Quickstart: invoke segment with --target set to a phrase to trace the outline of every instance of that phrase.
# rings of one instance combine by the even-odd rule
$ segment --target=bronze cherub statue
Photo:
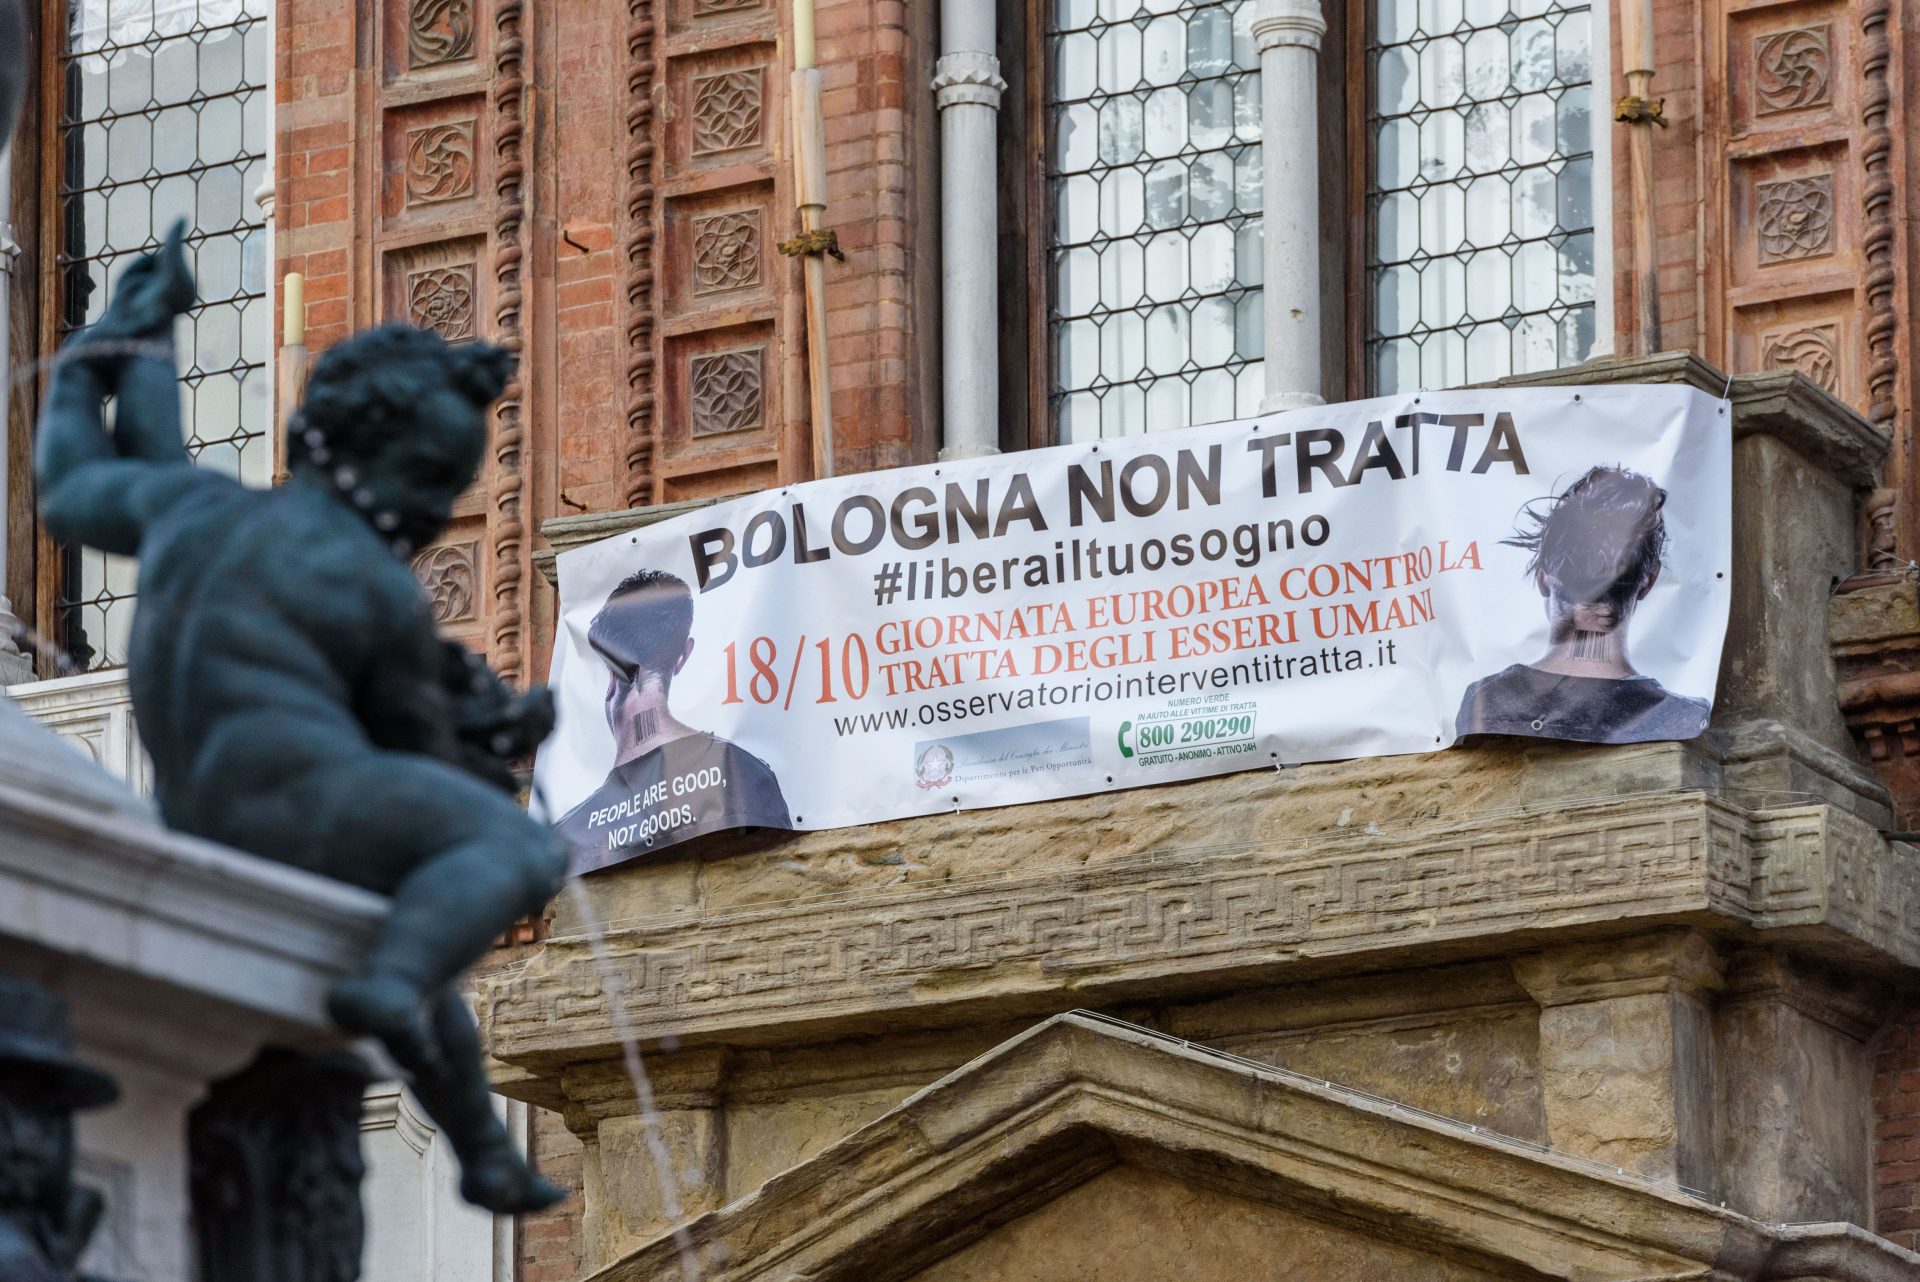
[[[529,1169],[492,1111],[476,1028],[456,987],[461,975],[513,921],[540,911],[563,884],[568,853],[562,841],[518,806],[510,767],[552,730],[552,700],[543,687],[516,695],[480,660],[436,633],[428,600],[409,568],[409,554],[439,533],[482,463],[488,409],[512,375],[512,355],[482,342],[450,347],[433,333],[394,325],[354,335],[317,359],[303,403],[288,424],[289,483],[264,491],[192,465],[183,446],[171,339],[173,320],[196,300],[179,225],[162,247],[127,269],[102,320],[67,345],[55,370],[35,453],[44,522],[54,537],[141,559],[128,665],[132,700],[165,821],[176,829],[392,896],[392,911],[362,972],[334,987],[328,1009],[343,1031],[380,1038],[460,1157],[465,1199],[502,1214],[541,1208],[562,1195]],[[101,405],[117,400],[111,433]]]

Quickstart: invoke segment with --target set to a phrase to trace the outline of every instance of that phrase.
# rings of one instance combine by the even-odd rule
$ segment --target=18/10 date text
[[[740,704],[749,700],[760,705],[780,704],[783,709],[791,709],[800,682],[817,680],[813,704],[836,704],[842,696],[855,701],[865,698],[871,686],[871,665],[866,639],[857,633],[843,637],[836,654],[831,638],[810,642],[802,634],[786,662],[775,639],[764,635],[753,639],[742,654],[739,642],[730,642],[724,647],[726,692],[722,705]]]
[[[838,640],[800,637],[790,650],[764,634],[745,644],[730,641],[723,649],[725,664],[723,705],[753,703],[790,709],[802,684],[809,688],[798,696],[803,703],[825,704],[866,699],[870,690],[888,696],[938,689],[976,681],[990,681],[1023,675],[1011,649],[987,647],[902,658],[882,648],[880,661],[874,663],[868,640],[855,632]],[[1065,647],[1044,647],[1062,652],[1089,649],[1089,642],[1073,641]],[[1062,662],[1055,658],[1047,667],[1060,670]]]

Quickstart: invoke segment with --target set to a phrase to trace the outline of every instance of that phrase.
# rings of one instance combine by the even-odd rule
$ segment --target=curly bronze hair
[[[422,392],[439,382],[483,409],[499,397],[513,377],[517,362],[513,352],[483,342],[451,346],[434,332],[395,323],[360,332],[323,352],[315,363],[301,404],[288,421],[289,463],[322,466],[341,461],[370,458],[398,429],[432,427],[418,416]]]

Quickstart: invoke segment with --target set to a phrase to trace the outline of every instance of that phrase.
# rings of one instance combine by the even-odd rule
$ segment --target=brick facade
[[[761,489],[810,476],[800,269],[774,247],[793,233],[786,7],[769,0],[458,0],[448,6],[282,0],[278,8],[275,275],[305,275],[307,342],[317,352],[360,325],[421,317],[409,282],[449,270],[466,286],[471,333],[519,347],[523,370],[483,478],[439,546],[421,552],[423,576],[467,576],[468,594],[441,621],[520,680],[545,671],[556,601],[530,561],[541,522],[557,517]],[[1912,349],[1913,334],[1886,335],[1907,275],[1886,283],[1908,249],[1879,188],[1907,159],[1875,131],[1898,126],[1913,91],[1888,105],[1888,32],[1890,0],[1748,6],[1738,10],[1659,0],[1655,31],[1668,128],[1656,133],[1655,211],[1663,348],[1688,348],[1727,368],[1797,367],[1896,434],[1892,480],[1907,487],[1908,383],[1887,372],[1888,353]],[[928,85],[937,48],[936,8],[893,0],[820,0],[816,17],[824,88],[830,225],[846,258],[829,264],[828,323],[839,469],[853,472],[933,460],[938,448],[938,122]],[[1878,1062],[1880,1229],[1920,1247],[1920,1013],[1884,1032]],[[1826,248],[1809,264],[1755,258],[1760,183],[1822,178],[1835,183]],[[1760,103],[1752,78],[1770,33],[1823,30],[1830,88],[1799,106]],[[578,1210],[571,1205],[522,1225],[522,1282],[566,1282],[583,1272]],[[409,189],[410,147],[437,128],[455,128],[473,177],[450,196]],[[1634,342],[1624,134],[1613,148],[1616,348]],[[536,1111],[534,1151],[550,1178],[578,1189],[582,1148],[553,1114]],[[415,16],[450,11],[470,18],[470,43],[445,58],[447,30],[419,56]],[[1616,46],[1613,90],[1594,92],[1596,129],[1620,85]],[[719,373],[733,381],[710,395],[695,385]]]
[[[584,1274],[585,1251],[578,1200],[583,1180],[581,1142],[570,1133],[557,1114],[537,1109],[533,1111],[531,1150],[534,1162],[545,1177],[572,1195],[569,1200],[547,1211],[523,1217],[519,1226],[519,1275],[515,1282],[574,1282]]]
[[[1877,1121],[1875,1154],[1876,1172],[1876,1229],[1884,1236],[1908,1248],[1920,1250],[1920,1007],[1908,1006],[1883,1033],[1877,1047],[1874,1090]]]

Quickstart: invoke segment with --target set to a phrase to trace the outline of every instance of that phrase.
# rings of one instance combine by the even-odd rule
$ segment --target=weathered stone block
[[[1871,1040],[1890,1009],[1885,988],[1839,977],[1780,950],[1753,950],[1735,958],[1727,989],[1714,1014],[1716,1057],[1720,1067],[1718,1138],[1723,1192],[1731,1205],[1756,1218],[1785,1223],[1832,1221],[1873,1224],[1871,1167],[1873,1123]]]
[[[1667,931],[1624,942],[1569,946],[1515,959],[1515,972],[1540,1004],[1540,1055],[1548,1133],[1553,1148],[1708,1194],[1714,1191],[1712,1038],[1706,997],[1720,986],[1724,964],[1713,944],[1693,931]]]

